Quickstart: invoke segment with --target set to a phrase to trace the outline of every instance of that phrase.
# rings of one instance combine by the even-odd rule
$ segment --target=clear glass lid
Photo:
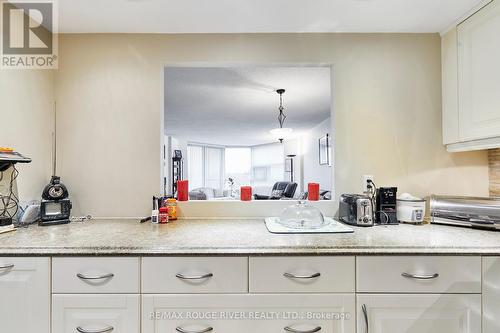
[[[320,228],[328,224],[325,220],[323,215],[319,209],[311,205],[306,201],[299,201],[299,202],[284,209],[279,219],[279,223],[287,227],[297,229],[315,229]]]

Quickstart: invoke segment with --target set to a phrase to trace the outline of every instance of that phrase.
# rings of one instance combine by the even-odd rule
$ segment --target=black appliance
[[[381,187],[377,189],[376,200],[376,217],[377,223],[384,224],[398,224],[397,215],[397,187]]]
[[[70,222],[69,218],[72,205],[71,201],[68,199],[69,193],[65,185],[60,182],[60,177],[56,176],[52,176],[50,183],[46,185],[43,191],[40,209],[40,220],[39,225],[46,226],[60,224],[66,224]]]

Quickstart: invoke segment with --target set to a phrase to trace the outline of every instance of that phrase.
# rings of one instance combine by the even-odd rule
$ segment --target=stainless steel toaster
[[[341,194],[339,201],[339,220],[347,224],[357,226],[373,226],[374,222],[373,205],[372,201],[369,197],[365,195],[353,194]]]

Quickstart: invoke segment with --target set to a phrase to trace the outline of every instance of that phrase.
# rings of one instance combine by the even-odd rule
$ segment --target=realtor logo
[[[57,48],[56,19],[55,14],[57,13],[54,0],[33,0],[29,1],[25,0],[9,1],[5,0],[1,0],[1,15],[2,19],[1,30],[1,44],[2,50],[1,68],[26,69],[53,69],[57,68]]]

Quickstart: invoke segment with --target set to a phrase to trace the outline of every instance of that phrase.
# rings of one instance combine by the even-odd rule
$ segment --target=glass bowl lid
[[[311,205],[305,201],[299,201],[299,202],[284,209],[279,219],[280,224],[286,227],[297,229],[315,229],[320,228],[328,224],[325,220],[323,215],[319,209]]]

